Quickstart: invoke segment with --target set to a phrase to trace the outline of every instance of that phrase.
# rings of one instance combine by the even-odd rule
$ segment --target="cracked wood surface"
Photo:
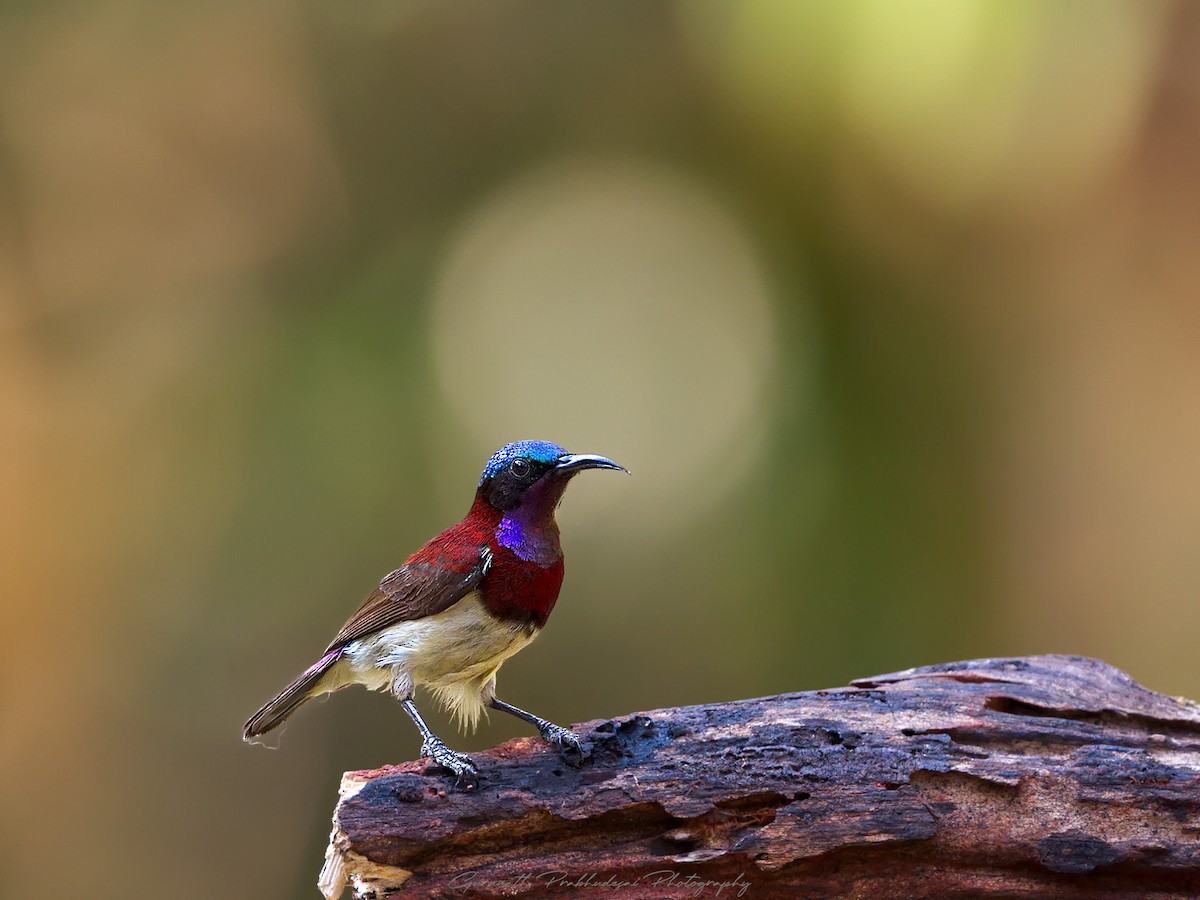
[[[360,897],[781,897],[869,896],[876,898],[975,896],[1112,898],[1200,896],[1200,705],[1152,693],[1107,663],[1080,657],[1044,656],[949,663],[855,681],[848,687],[636,714],[575,727],[592,745],[592,757],[575,770],[535,738],[521,738],[475,756],[482,777],[478,789],[463,792],[420,761],[345,775],[320,888],[335,897],[349,880]]]

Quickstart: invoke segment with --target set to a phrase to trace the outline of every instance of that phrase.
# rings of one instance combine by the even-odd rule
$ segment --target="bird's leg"
[[[437,764],[446,768],[454,773],[456,786],[473,787],[478,783],[478,772],[476,766],[468,756],[454,751],[447,747],[443,741],[435,735],[422,718],[412,698],[401,699],[401,705],[411,717],[421,733],[423,740],[421,751],[421,756],[432,758]]]
[[[535,726],[546,741],[557,746],[570,764],[577,765],[590,754],[590,748],[572,731],[496,698],[492,697],[489,701],[490,707],[512,715]]]

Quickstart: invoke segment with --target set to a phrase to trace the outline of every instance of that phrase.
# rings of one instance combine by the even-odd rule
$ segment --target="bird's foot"
[[[432,740],[426,739],[422,745],[421,752],[422,757],[431,758],[437,765],[449,770],[455,775],[455,787],[470,788],[477,786],[479,777],[477,768],[472,760],[464,754],[452,750],[439,740]]]
[[[539,728],[540,733],[543,739],[559,748],[560,753],[565,761],[573,767],[578,767],[591,753],[591,746],[583,741],[573,732],[566,728],[548,722]]]

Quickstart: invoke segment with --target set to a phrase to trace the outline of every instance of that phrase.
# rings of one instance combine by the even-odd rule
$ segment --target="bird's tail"
[[[333,648],[254,714],[246,723],[243,730],[243,739],[249,741],[275,728],[291,715],[301,704],[311,696],[313,690],[321,679],[341,657],[344,648]]]

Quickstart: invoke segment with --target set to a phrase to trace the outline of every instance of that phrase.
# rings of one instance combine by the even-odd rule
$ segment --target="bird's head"
[[[478,495],[494,509],[507,513],[519,510],[531,519],[552,514],[570,478],[584,469],[610,469],[627,472],[625,468],[605,457],[589,454],[571,454],[561,446],[545,441],[528,440],[507,444],[492,456],[481,475]]]

